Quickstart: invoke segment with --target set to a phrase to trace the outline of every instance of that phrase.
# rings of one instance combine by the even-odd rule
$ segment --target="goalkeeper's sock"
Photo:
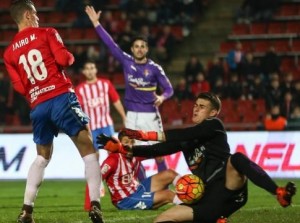
[[[98,161],[95,153],[93,153],[83,157],[83,159],[85,166],[85,175],[87,183],[89,188],[89,192],[90,200],[93,201],[100,201],[100,190],[101,178],[101,174]]]
[[[231,156],[231,163],[236,170],[240,173],[245,175],[246,176],[256,185],[266,190],[275,195],[276,194],[276,190],[278,186],[276,184],[264,170],[258,165],[252,161],[247,157],[241,153],[236,153]]]
[[[154,160],[156,160],[157,168],[158,168],[158,172],[160,172],[168,169],[168,167],[166,161],[163,157],[158,157]]]
[[[47,166],[50,160],[46,160],[43,156],[38,155],[34,161],[31,165],[29,170],[28,173],[27,179],[25,192],[24,199],[24,204],[31,206],[34,206],[34,202],[36,198],[38,191],[39,187],[43,181],[45,169]]]

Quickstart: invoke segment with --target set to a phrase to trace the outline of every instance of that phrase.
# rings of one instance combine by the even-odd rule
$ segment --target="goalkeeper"
[[[114,206],[121,210],[143,210],[156,209],[169,203],[173,203],[177,204],[182,203],[178,198],[174,192],[168,189],[168,186],[173,183],[175,185],[180,177],[176,172],[170,169],[162,171],[139,182],[137,176],[141,161],[145,159],[141,157],[127,157],[126,155],[118,153],[110,153],[106,159],[102,162],[101,169],[102,177],[106,182],[110,192],[111,200]],[[119,135],[120,142],[117,139],[102,135],[102,140],[112,140],[113,144],[112,145],[121,143],[124,145],[130,146],[134,144],[134,139],[130,139],[121,132]]]
[[[278,187],[275,183],[262,168],[241,153],[230,154],[230,149],[227,140],[227,135],[222,122],[217,116],[221,109],[221,100],[215,95],[208,92],[199,93],[194,105],[193,110],[192,120],[195,126],[183,129],[177,129],[160,132],[146,132],[128,129],[124,129],[122,132],[131,138],[142,140],[156,140],[162,142],[157,144],[148,146],[125,146],[106,139],[101,136],[98,137],[98,142],[104,149],[108,149],[112,152],[119,152],[130,156],[149,157],[162,156],[182,151],[189,167],[192,173],[200,177],[205,182],[205,192],[203,197],[195,204],[184,204],[174,206],[157,216],[154,222],[158,223],[177,222],[197,222],[206,223],[227,222],[227,218],[246,204],[248,195],[247,183],[248,179],[258,186],[276,196],[278,201],[281,206],[286,207],[290,205],[292,198],[296,192],[296,187],[294,183],[290,182],[284,187]]]

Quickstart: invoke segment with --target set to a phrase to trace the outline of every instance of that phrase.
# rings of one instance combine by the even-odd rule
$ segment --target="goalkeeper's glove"
[[[158,133],[155,131],[150,131],[134,130],[126,128],[125,128],[120,131],[120,134],[123,134],[127,136],[132,139],[135,139],[143,141],[158,141]]]
[[[125,147],[121,144],[119,140],[113,137],[110,137],[104,134],[101,134],[97,136],[97,140],[96,140],[98,147],[98,148],[107,150],[108,151],[112,153],[120,153],[124,154],[129,157],[130,156],[132,155],[132,152],[130,148],[129,147]]]

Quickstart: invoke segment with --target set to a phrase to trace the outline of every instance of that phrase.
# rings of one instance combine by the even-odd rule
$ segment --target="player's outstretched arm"
[[[127,136],[132,139],[135,139],[143,141],[165,141],[165,137],[164,132],[148,131],[137,130],[133,130],[128,128],[125,128],[121,130],[122,134],[126,135]]]
[[[99,19],[100,19],[101,11],[96,12],[94,8],[92,7],[94,6],[86,6],[85,11],[87,14],[94,27],[96,27],[100,24]]]

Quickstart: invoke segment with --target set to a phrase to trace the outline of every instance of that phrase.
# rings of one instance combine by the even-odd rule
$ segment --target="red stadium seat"
[[[267,28],[265,23],[252,23],[250,27],[250,34],[266,34],[267,32]]]
[[[178,101],[172,98],[170,99],[169,99],[165,101],[164,102],[160,107],[161,112],[165,114],[171,114],[175,112],[176,114],[179,110]]]
[[[98,39],[98,37],[94,28],[87,28],[89,29],[85,29],[84,33],[83,36],[84,34],[84,39]]]
[[[249,34],[249,25],[247,24],[234,24],[233,28],[232,29],[232,34],[235,35],[245,35]]]
[[[286,52],[290,51],[290,47],[291,49],[290,45],[289,40],[277,40],[272,44],[274,44],[275,50],[278,52]]]
[[[272,22],[268,24],[268,30],[267,30],[269,34],[276,34],[285,33],[285,23],[283,22]]]
[[[84,35],[83,35],[85,31],[85,29],[81,28],[71,28],[73,29],[69,29],[69,39],[72,40],[79,40],[83,39]]]
[[[255,43],[255,51],[258,52],[264,53],[265,52],[269,49],[270,45],[270,41],[266,40],[256,40]]]
[[[112,75],[112,81],[113,85],[120,87],[124,87],[125,85],[125,81],[123,73],[115,73],[113,74]]]
[[[300,40],[296,39],[297,40],[293,40],[291,48],[291,51],[298,52],[300,52]]]
[[[194,100],[184,100],[180,102],[179,103],[179,111],[185,123],[191,123],[191,120],[193,112]]]
[[[223,53],[227,53],[231,50],[234,49],[235,43],[233,42],[222,42],[220,45],[220,52]]]
[[[286,28],[286,33],[296,33],[298,34],[300,30],[300,23],[297,21],[289,21],[288,23],[287,21]]]
[[[286,5],[282,5],[279,10],[277,15],[280,16],[290,16],[297,15],[298,11],[298,8],[296,4],[284,4]]]

